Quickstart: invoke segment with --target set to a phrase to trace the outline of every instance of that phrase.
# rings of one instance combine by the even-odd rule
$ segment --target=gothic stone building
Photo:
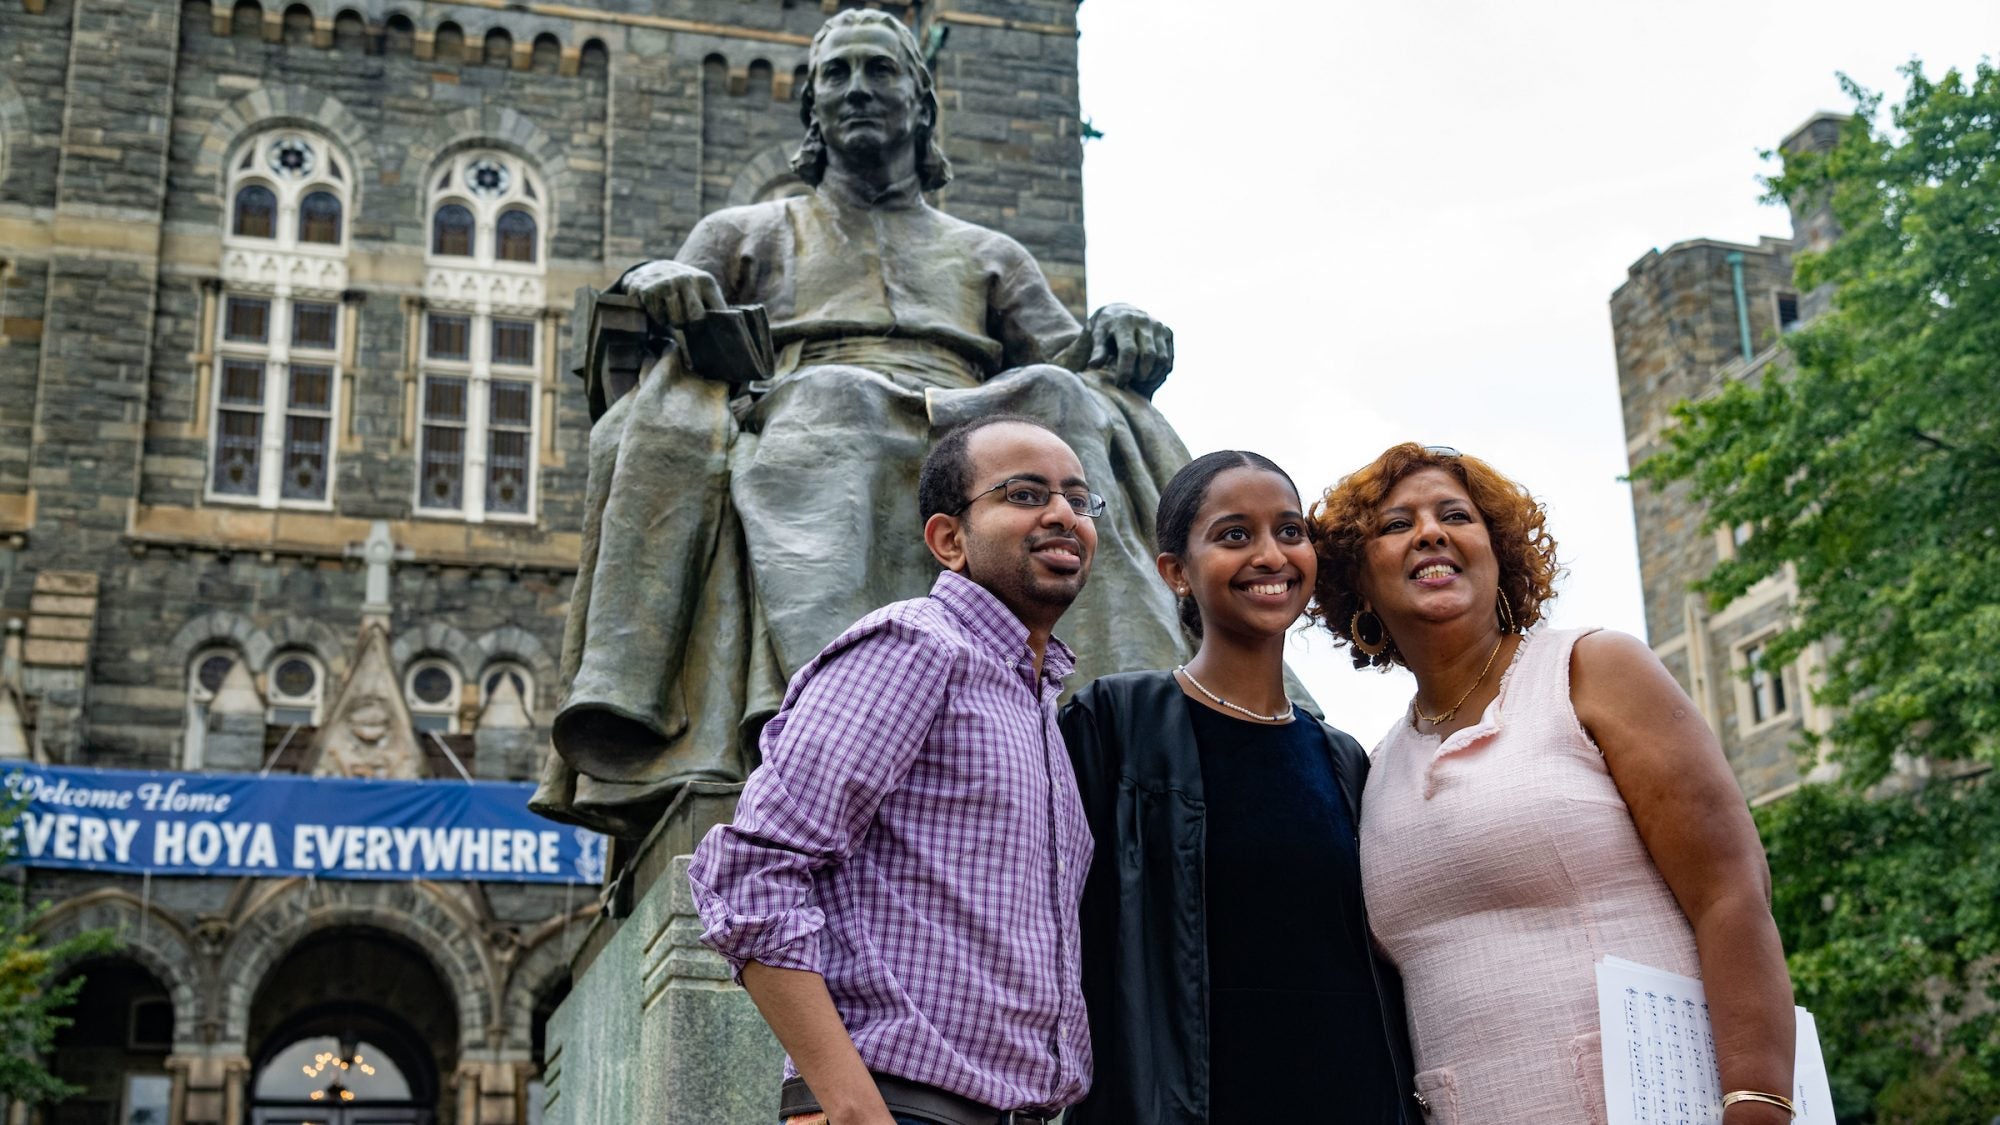
[[[588,5],[494,0],[0,0],[0,611],[8,640],[0,681],[0,753],[71,767],[380,774],[531,779],[546,752],[564,615],[578,552],[587,414],[580,384],[564,372],[573,291],[672,250],[705,212],[798,189],[788,172],[809,35],[843,0],[604,0]],[[540,1021],[566,988],[567,956],[597,889],[509,884],[170,877],[14,868],[53,936],[112,927],[122,951],[81,966],[89,985],[50,1063],[85,1092],[55,1107],[10,1107],[13,1122],[520,1122],[537,1120]],[[880,0],[911,23],[936,60],[947,148],[960,173],[941,205],[1025,242],[1073,307],[1085,300],[1074,0]],[[294,1108],[324,1047],[354,1030],[376,1047],[384,1078],[359,1103]],[[338,759],[327,734],[365,694],[373,728],[359,759]]]
[[[1790,575],[1776,575],[1718,612],[1691,586],[1736,549],[1741,531],[1702,532],[1703,511],[1689,499],[1685,482],[1663,489],[1641,482],[1632,487],[1648,635],[1655,650],[1715,730],[1746,794],[1755,803],[1788,793],[1801,779],[1795,746],[1802,730],[1824,731],[1827,717],[1811,700],[1808,686],[1822,657],[1815,645],[1797,665],[1769,668],[1760,659],[1765,641],[1786,623],[1797,589]],[[1792,255],[1825,247],[1835,234],[1828,211],[1793,207],[1793,237],[1764,237],[1754,246],[1697,238],[1641,256],[1609,301],[1630,463],[1636,465],[1664,447],[1662,435],[1675,403],[1704,396],[1729,380],[1756,380],[1781,359],[1783,334],[1822,311],[1829,296],[1822,291],[1800,295],[1793,289]],[[1834,145],[1843,117],[1823,113],[1805,123],[1782,142],[1783,151],[1822,151]]]

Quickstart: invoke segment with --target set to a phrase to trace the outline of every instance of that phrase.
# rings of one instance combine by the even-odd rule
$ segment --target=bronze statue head
[[[835,32],[866,27],[887,30],[894,39],[898,59],[914,78],[920,106],[913,138],[918,179],[923,191],[934,191],[948,184],[952,177],[950,163],[935,137],[939,111],[932,74],[924,61],[916,39],[900,19],[880,10],[856,9],[839,13],[827,21],[813,38],[808,60],[808,75],[801,96],[801,119],[808,132],[791,161],[792,168],[806,183],[817,186],[823,178],[828,159],[827,143],[815,113],[815,92],[825,44]]]

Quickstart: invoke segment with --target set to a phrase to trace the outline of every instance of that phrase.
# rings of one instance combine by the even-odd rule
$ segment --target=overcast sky
[[[1645,636],[1607,299],[1646,250],[1701,236],[1740,241],[1791,233],[1783,209],[1760,205],[1761,152],[1820,110],[1849,110],[1836,71],[1901,100],[1900,64],[1919,57],[1932,75],[2000,52],[2000,2],[1515,0],[1511,3],[1404,0],[1089,0],[1080,6],[1083,111],[1106,135],[1086,146],[1085,179],[1091,301],[1137,303],[1175,329],[1178,368],[1155,400],[1194,452],[1245,447],[1272,456],[1312,492],[1402,440],[1449,444],[1487,459],[1545,499],[1569,575],[1552,610],[1557,626],[1599,624]],[[1408,705],[1410,678],[1352,671],[1344,652],[1311,635],[1294,642],[1294,665],[1335,722],[1371,746]]]

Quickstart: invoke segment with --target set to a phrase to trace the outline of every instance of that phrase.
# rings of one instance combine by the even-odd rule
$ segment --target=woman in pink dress
[[[1760,841],[1718,742],[1667,670],[1641,640],[1611,631],[1538,629],[1558,568],[1543,509],[1521,486],[1450,448],[1399,444],[1328,491],[1313,512],[1319,561],[1314,616],[1353,651],[1356,666],[1403,664],[1418,682],[1409,711],[1377,746],[1365,792],[1360,851],[1365,902],[1377,941],[1405,976],[1418,1092],[1433,1124],[1605,1121],[1594,967],[1607,954],[1704,979],[1712,1017],[1726,1125],[1776,1125],[1791,1118],[1794,1021],[1790,983],[1769,905],[1769,875]],[[1697,1121],[1716,1110],[1691,1106]]]

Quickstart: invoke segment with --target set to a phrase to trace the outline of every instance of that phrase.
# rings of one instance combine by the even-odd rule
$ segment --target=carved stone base
[[[727,963],[699,943],[701,928],[686,876],[693,847],[712,825],[729,819],[742,786],[699,783],[685,788],[638,850],[607,898],[613,913],[594,922],[573,963],[573,989],[551,1017],[547,1030],[544,1125],[596,1125],[603,1122],[649,1122],[664,1125],[773,1125],[784,1055],[745,992],[732,982]]]

